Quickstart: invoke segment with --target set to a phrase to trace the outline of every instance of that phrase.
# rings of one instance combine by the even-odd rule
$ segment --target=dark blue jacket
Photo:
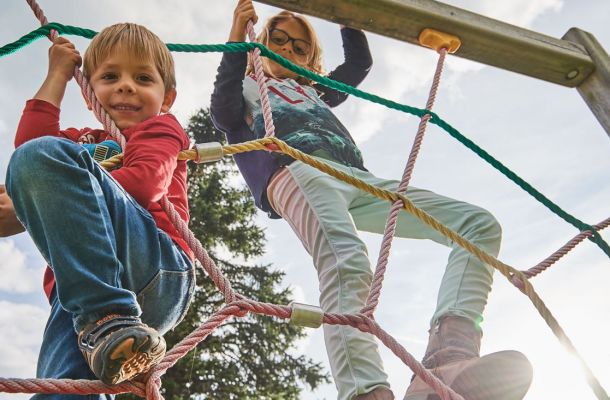
[[[243,53],[224,53],[218,72],[211,100],[211,115],[215,126],[225,134],[229,143],[233,144],[258,139],[245,121],[246,106],[243,96],[243,82],[247,65],[247,55]],[[281,218],[270,207],[266,194],[266,189],[270,179],[277,170],[291,162],[285,157],[280,157],[270,152],[260,150],[236,154],[234,158],[255,200],[256,206],[268,213],[270,218]],[[360,84],[371,68],[372,60],[367,41],[365,35],[360,31],[344,27],[341,31],[343,43],[345,61],[328,75],[329,78],[354,86]],[[347,99],[347,94],[331,89],[319,84],[315,84],[314,88],[321,93],[320,97],[329,107],[335,107]]]

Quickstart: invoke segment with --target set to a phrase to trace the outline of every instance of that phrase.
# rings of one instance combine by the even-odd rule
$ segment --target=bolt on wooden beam
[[[591,57],[595,65],[595,70],[577,89],[580,94],[609,136],[610,136],[610,57],[601,45],[592,34],[577,28],[571,28],[562,38],[583,45]]]

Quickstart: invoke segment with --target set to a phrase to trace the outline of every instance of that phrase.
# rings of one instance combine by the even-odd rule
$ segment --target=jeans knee
[[[14,152],[10,160],[7,172],[7,188],[9,193],[13,190],[26,188],[28,186],[37,186],[46,181],[49,175],[57,173],[59,164],[65,163],[75,159],[79,153],[78,145],[66,139],[48,136],[31,140],[18,147]]]

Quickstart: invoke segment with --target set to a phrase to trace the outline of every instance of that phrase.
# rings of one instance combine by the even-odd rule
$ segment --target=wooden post
[[[583,45],[594,62],[595,70],[584,82],[577,87],[578,91],[609,136],[610,136],[610,57],[601,45],[592,34],[577,28],[571,28],[562,38]]]
[[[348,26],[365,30],[418,45],[418,36],[423,29],[430,28],[458,36],[463,44],[454,55],[468,59],[569,87],[579,86],[594,70],[593,61],[582,45],[544,35],[432,0],[256,0],[262,3],[321,18]]]

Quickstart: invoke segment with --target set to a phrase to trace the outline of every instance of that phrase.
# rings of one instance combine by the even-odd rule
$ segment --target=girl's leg
[[[159,294],[159,288],[171,289],[176,298],[167,295],[156,297],[146,296],[146,305],[157,315],[164,315],[164,320],[157,320],[151,325],[162,332],[168,330],[181,316],[192,291],[192,265],[182,251],[178,249],[164,232],[158,230],[152,216],[129,196],[113,178],[95,163],[83,147],[69,141],[52,137],[45,137],[28,142],[16,149],[11,160],[7,174],[7,189],[14,203],[17,216],[26,228],[42,254],[54,271],[59,302],[64,309],[75,316],[75,331],[79,331],[87,324],[92,323],[109,314],[139,316],[142,311],[136,296],[146,288],[148,293]]]
[[[313,259],[319,278],[320,304],[325,312],[338,313],[356,313],[362,308],[367,296],[372,275],[366,247],[360,239],[348,210],[351,200],[358,195],[358,190],[298,161],[293,163],[274,178],[268,189],[268,196],[273,207],[291,226]],[[374,337],[351,327],[324,325],[325,340],[332,371],[339,394],[339,399],[346,400],[380,387],[389,387]]]
[[[479,357],[481,334],[479,325],[491,286],[493,269],[437,232],[406,212],[400,212],[396,232],[397,236],[433,240],[452,248],[440,287],[436,310],[432,318],[429,340],[423,362],[425,367],[433,370],[436,376],[465,398],[473,400],[499,399],[520,400],[526,394],[532,379],[531,365],[524,355],[515,351],[503,351]],[[440,222],[493,256],[497,256],[500,247],[501,229],[494,217],[483,209],[416,188],[409,188],[407,195],[415,204]],[[350,210],[359,229],[374,232],[383,232],[390,204],[364,193],[354,201]],[[412,380],[404,400],[424,400],[437,397],[433,390],[418,377]],[[355,171],[355,175],[373,185],[395,191],[399,182],[380,179],[362,171]]]
[[[440,285],[436,310],[430,324],[435,325],[442,316],[449,315],[464,317],[478,323],[482,320],[482,314],[486,304],[488,295],[491,289],[493,268],[483,263],[475,256],[463,249],[429,226],[405,211],[400,211],[396,229],[396,236],[406,238],[429,239],[451,248],[445,272]],[[418,207],[492,256],[497,256],[500,248],[501,236],[501,228],[495,218],[487,211],[479,207],[442,196],[426,190],[410,187],[406,195]],[[359,230],[379,233],[383,233],[390,207],[390,203],[363,192],[353,203],[350,211]],[[354,174],[359,178],[382,189],[396,191],[399,183],[395,181],[378,178],[367,172],[355,170]]]

